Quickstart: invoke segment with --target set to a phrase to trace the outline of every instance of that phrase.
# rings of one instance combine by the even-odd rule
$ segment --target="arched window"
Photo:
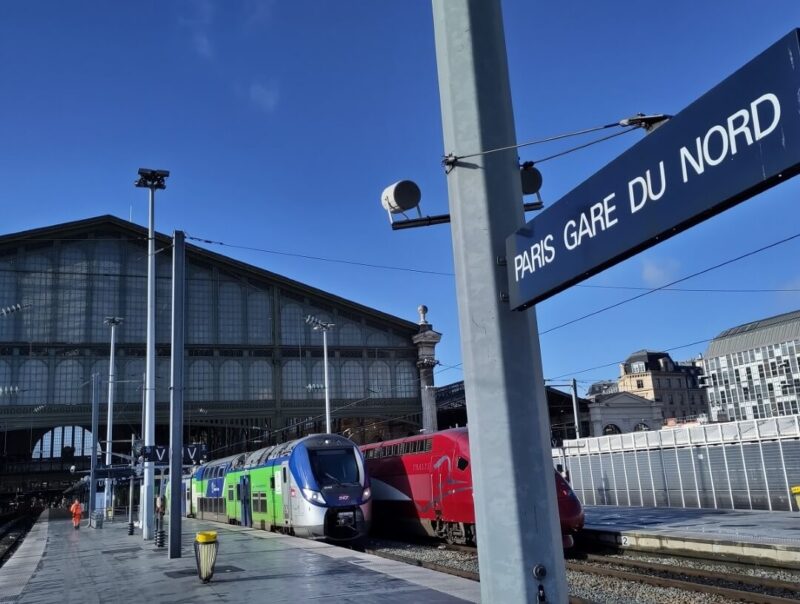
[[[357,324],[349,322],[342,322],[342,324],[337,326],[337,330],[339,341],[339,345],[344,346],[361,346],[363,343],[361,328]]]
[[[124,320],[118,332],[121,342],[142,342],[146,341],[147,277],[147,253],[146,248],[141,248],[129,245],[127,249],[125,288]]]
[[[337,374],[335,365],[329,358],[328,377],[328,386],[330,390],[329,395],[330,398],[337,398],[338,394],[336,374]],[[312,365],[311,383],[324,385],[324,361],[317,361]],[[315,399],[324,399],[325,395],[324,390],[312,390],[309,397]]]
[[[99,444],[95,445],[92,433],[79,426],[59,426],[46,433],[38,440],[34,446],[32,454],[33,459],[41,459],[60,458],[64,456],[86,457],[91,455],[93,444],[96,448],[97,454],[101,452]]]
[[[222,282],[219,287],[218,327],[219,337],[219,342],[226,344],[238,344],[242,342],[242,292],[239,284],[231,282]]]
[[[81,363],[76,360],[66,360],[58,363],[55,370],[54,402],[58,404],[66,404],[73,405],[90,400],[86,393],[81,387],[83,381],[83,369]],[[101,380],[107,379],[107,376],[101,376]]]
[[[372,398],[394,398],[395,395],[391,387],[391,373],[388,364],[383,361],[374,361],[369,368],[369,396]]]
[[[269,400],[274,398],[273,387],[273,367],[271,362],[263,360],[257,360],[252,362],[249,372],[250,396],[251,400]]]
[[[289,360],[284,363],[282,370],[282,388],[283,398],[296,400],[306,398],[307,394],[306,387],[308,384],[304,377],[304,373],[302,364],[300,360]]]
[[[634,427],[634,431],[638,432],[649,431],[650,427],[645,423],[644,422],[640,422]]]
[[[367,339],[367,346],[374,347],[383,347],[388,346],[388,334],[384,332],[376,331],[372,331]]]
[[[171,258],[162,253],[156,256],[157,261],[156,276],[156,342],[160,344],[171,342],[172,314],[172,273]]]
[[[23,264],[24,272],[20,275],[21,295],[14,303],[28,303],[32,305],[24,311],[19,313],[23,322],[21,337],[30,342],[41,341],[45,342],[51,340],[51,314],[53,298],[53,282],[52,261],[44,255],[34,255],[24,259]]]
[[[212,344],[212,298],[211,273],[189,264],[186,303],[186,324],[187,344]]]
[[[220,400],[231,401],[243,400],[242,388],[243,374],[241,363],[236,360],[227,360],[221,365],[220,372]]]
[[[80,342],[85,340],[85,326],[87,314],[88,264],[85,253],[76,245],[63,247],[60,257],[57,293],[56,341],[61,342]]]
[[[622,432],[620,428],[615,424],[607,424],[603,429],[603,435],[621,434]]]
[[[265,291],[256,291],[249,293],[247,299],[247,312],[248,332],[247,334],[249,343],[265,345],[272,343],[272,328],[271,305],[269,293]]]
[[[359,361],[349,360],[342,364],[341,373],[341,394],[342,398],[355,399],[363,398],[365,393],[363,368]]]
[[[116,392],[118,397],[122,395],[122,401],[129,404],[142,404],[143,396],[145,365],[145,361],[141,359],[127,360],[124,364],[115,360],[116,366],[115,371],[118,378],[122,383],[118,384]]]
[[[204,360],[196,360],[189,365],[188,378],[188,391],[185,396],[187,400],[196,401],[208,401],[214,399],[214,391],[213,368],[212,364],[208,361]]]
[[[101,241],[97,245],[92,265],[92,311],[89,317],[89,329],[91,336],[91,341],[105,343],[110,341],[110,328],[104,324],[104,318],[112,316],[121,316],[119,302],[121,266],[120,257],[120,246],[119,242]]]
[[[303,310],[298,304],[289,303],[283,305],[281,309],[281,343],[288,345],[301,345],[306,342],[305,335],[306,329],[311,329],[304,323]]]
[[[409,361],[401,361],[397,363],[396,376],[396,396],[400,398],[415,398],[420,392],[418,380],[419,380],[417,369],[413,363]]]
[[[38,405],[46,402],[47,393],[48,371],[47,365],[43,361],[37,360],[28,360],[23,362],[20,371],[19,386],[21,390],[19,397],[20,404],[27,405]]]

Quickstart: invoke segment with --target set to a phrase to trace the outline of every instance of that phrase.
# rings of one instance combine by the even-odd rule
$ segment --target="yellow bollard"
[[[199,577],[204,583],[208,583],[212,579],[218,548],[217,531],[201,531],[196,534],[194,546],[197,568]]]
[[[800,485],[799,485],[791,487],[791,491],[794,496],[795,502],[797,506],[798,510],[800,510]]]

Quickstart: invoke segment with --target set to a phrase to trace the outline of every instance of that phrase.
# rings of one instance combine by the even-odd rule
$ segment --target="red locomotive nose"
[[[555,475],[559,514],[562,533],[565,535],[576,532],[583,528],[584,522],[584,512],[580,502],[565,479],[557,473]]]

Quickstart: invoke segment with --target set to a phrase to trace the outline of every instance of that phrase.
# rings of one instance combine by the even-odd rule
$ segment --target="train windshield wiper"
[[[341,486],[342,482],[334,476],[326,472],[323,475],[331,479],[337,485]]]

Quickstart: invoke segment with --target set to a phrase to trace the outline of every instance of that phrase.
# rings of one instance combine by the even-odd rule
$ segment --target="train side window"
[[[270,479],[270,489],[274,491],[275,489],[275,480],[274,476],[271,476]]]
[[[282,470],[283,474],[282,473],[283,478],[283,482],[286,483],[287,481],[287,472],[285,466]]]
[[[462,471],[466,470],[469,464],[468,460],[466,458],[458,456],[457,465],[458,469]]]
[[[240,486],[238,483],[236,486],[236,493],[235,498],[237,501],[241,500],[241,493]]]
[[[432,443],[431,439],[425,439],[424,442],[424,452],[428,452],[432,450]]]
[[[228,489],[228,500],[231,501],[234,499],[233,492],[233,487],[231,484]]]

